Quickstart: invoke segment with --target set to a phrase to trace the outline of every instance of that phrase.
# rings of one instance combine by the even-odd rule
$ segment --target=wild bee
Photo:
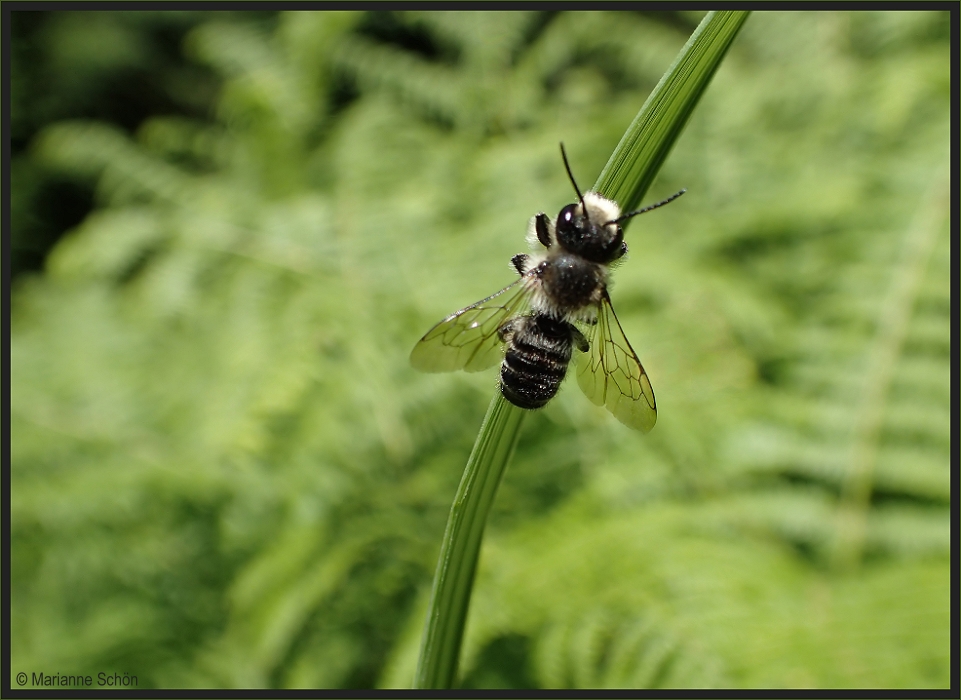
[[[618,420],[630,427],[647,433],[656,422],[655,398],[649,378],[618,322],[608,293],[610,266],[624,256],[628,249],[620,222],[665,205],[683,194],[686,190],[638,210],[621,215],[619,205],[595,192],[580,192],[561,143],[562,158],[578,200],[563,207],[554,221],[542,212],[531,218],[527,236],[534,253],[514,255],[510,262],[520,278],[489,297],[456,312],[439,322],[414,346],[410,357],[413,367],[426,372],[479,371],[501,362],[500,387],[504,398],[523,409],[540,409],[555,396],[576,350],[576,371],[580,388],[593,403],[605,406]]]

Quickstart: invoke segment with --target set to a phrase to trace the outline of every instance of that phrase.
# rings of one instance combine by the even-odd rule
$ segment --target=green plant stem
[[[414,685],[417,689],[453,687],[455,679],[472,586],[487,516],[516,442],[524,412],[510,404],[498,392],[490,406],[459,486],[444,535],[430,599]],[[647,100],[621,140],[598,179],[594,190],[619,202],[624,210],[635,207],[653,180],[738,31],[748,16],[749,12],[710,12],[703,20]]]
[[[892,279],[877,322],[877,330],[866,354],[864,378],[848,469],[842,486],[835,536],[830,552],[830,563],[839,571],[849,571],[859,564],[865,544],[873,483],[883,423],[895,377],[895,370],[904,347],[921,284],[937,240],[949,216],[949,188],[946,178],[939,177],[932,184],[905,233],[902,250],[893,269]]]
[[[622,212],[637,208],[683,129],[734,39],[750,13],[746,11],[713,11],[706,15],[643,105],[613,152],[594,185],[594,190],[619,203]]]
[[[512,405],[498,392],[492,401],[479,433],[456,494],[445,531],[430,600],[414,688],[451,688],[454,682],[473,580],[486,521],[499,484],[515,447],[525,411]]]

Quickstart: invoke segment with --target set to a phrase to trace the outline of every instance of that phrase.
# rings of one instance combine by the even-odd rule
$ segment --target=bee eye
[[[575,221],[576,216],[577,204],[570,204],[562,208],[558,216],[556,225],[558,229],[566,233],[572,233],[577,227]]]

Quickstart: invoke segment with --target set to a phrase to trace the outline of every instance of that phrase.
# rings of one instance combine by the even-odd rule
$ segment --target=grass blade
[[[525,411],[507,402],[498,391],[491,403],[456,494],[445,531],[430,601],[415,682],[415,688],[451,688],[454,682],[472,585],[486,520],[500,481],[513,452]]]
[[[498,391],[491,403],[458,489],[445,531],[429,604],[414,688],[451,688],[454,684],[473,580],[486,520],[500,481],[514,450],[524,411],[506,402]],[[619,203],[625,211],[636,207],[658,172],[738,31],[750,13],[726,11],[708,13],[636,116],[597,180],[594,189]]]
[[[643,197],[680,134],[736,35],[749,15],[747,11],[718,11],[708,13],[704,18],[646,101],[618,144],[594,185],[594,190],[619,203],[622,212],[638,208]]]

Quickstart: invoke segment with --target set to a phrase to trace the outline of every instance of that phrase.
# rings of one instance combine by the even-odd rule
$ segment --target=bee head
[[[593,262],[610,263],[626,252],[620,222],[665,205],[683,194],[687,190],[682,190],[659,202],[622,215],[617,204],[595,192],[588,192],[582,195],[572,174],[562,142],[561,151],[564,164],[579,201],[561,208],[555,225],[557,242],[566,250]]]
[[[620,213],[618,205],[594,192],[588,192],[583,196],[577,185],[569,164],[562,142],[560,146],[564,164],[568,175],[578,197],[578,202],[563,207],[559,213],[555,224],[558,243],[566,250],[594,262],[609,263],[622,254],[623,233],[618,220]]]
[[[608,263],[619,257],[623,241],[623,232],[618,222],[619,210],[617,204],[593,192],[588,192],[580,197],[580,201],[566,206],[560,210],[556,223],[556,231],[557,241],[564,249],[594,262]]]

